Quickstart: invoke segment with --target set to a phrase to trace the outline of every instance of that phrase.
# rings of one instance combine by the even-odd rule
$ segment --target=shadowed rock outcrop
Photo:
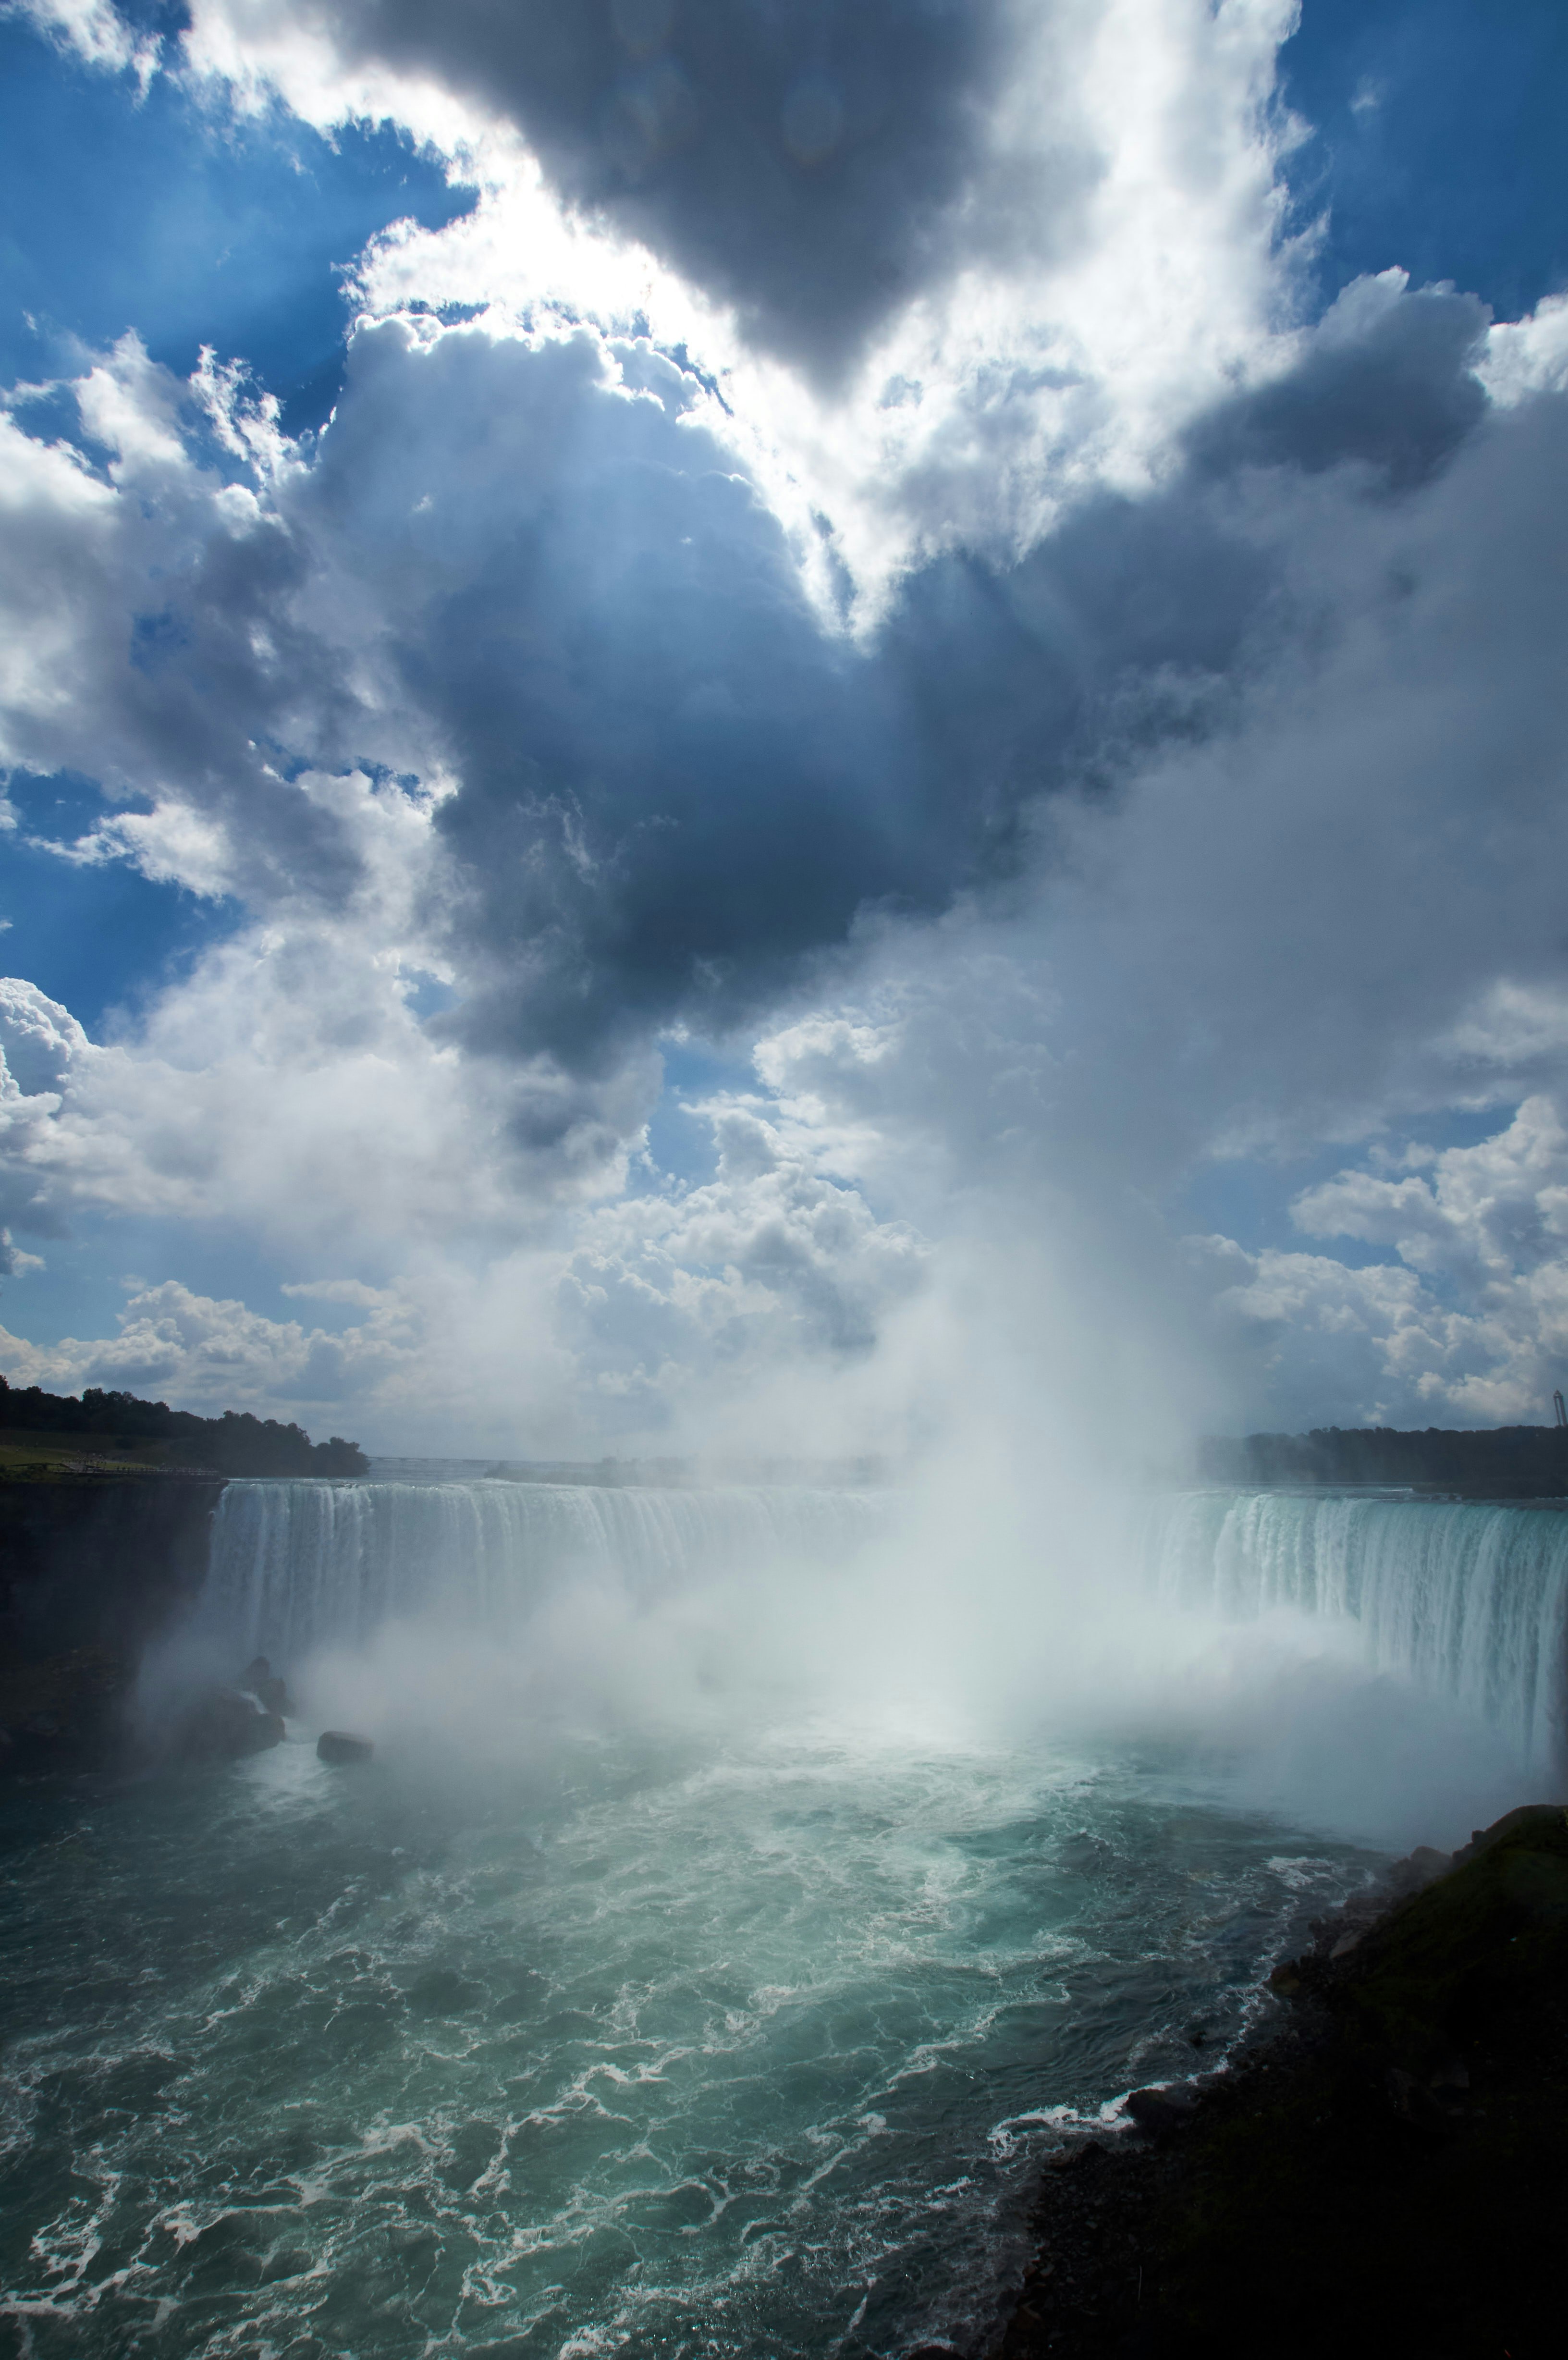
[[[320,1735],[317,1746],[318,1757],[324,1763],[339,1765],[363,1764],[372,1759],[375,1750],[373,1741],[361,1735],[343,1731],[326,1731]]]
[[[1552,1804],[1513,1812],[1455,1855],[1414,1854],[1381,1896],[1365,1896],[1317,1925],[1310,1950],[1274,1971],[1272,1989],[1290,2005],[1286,2025],[1226,2071],[1130,2113],[1148,2135],[1080,2146],[1045,2173],[1035,2224],[1039,2250],[998,2350],[1008,2360],[1041,2355],[1157,2356],[1399,2353],[1529,2355],[1560,2348],[1560,2212],[1568,2116],[1568,1810]]]
[[[126,1740],[128,1703],[144,1649],[193,1603],[206,1575],[212,1515],[223,1486],[221,1480],[150,1475],[116,1480],[85,1475],[72,1480],[0,1482],[0,1773],[5,1770],[96,1767],[119,1758]]]

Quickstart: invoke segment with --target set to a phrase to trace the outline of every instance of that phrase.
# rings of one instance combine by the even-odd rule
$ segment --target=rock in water
[[[186,1757],[201,1760],[242,1758],[281,1743],[286,1732],[282,1718],[260,1709],[250,1694],[220,1688],[201,1699],[188,1713],[179,1732],[177,1751]]]
[[[1132,2092],[1124,2102],[1123,2110],[1139,2130],[1156,2137],[1184,2124],[1192,2112],[1197,2094],[1190,2085],[1178,2084],[1164,2088],[1147,2088]]]
[[[264,1711],[284,1718],[294,1710],[284,1678],[273,1673],[268,1659],[263,1655],[257,1655],[247,1667],[241,1682],[245,1689],[255,1696]]]
[[[354,1733],[339,1731],[326,1731],[319,1737],[317,1751],[319,1758],[325,1763],[340,1765],[369,1761],[375,1753],[373,1741]]]

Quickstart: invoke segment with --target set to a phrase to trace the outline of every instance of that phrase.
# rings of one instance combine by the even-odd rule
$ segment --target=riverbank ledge
[[[1269,1986],[1287,2010],[1284,2021],[1217,2075],[1127,2101],[1135,2131],[1076,2147],[1045,2171],[1032,2225],[1037,2252],[996,2353],[1000,2360],[1072,2359],[1188,2360],[1188,2355],[1366,2354],[1504,2355],[1521,2360],[1562,2348],[1562,2198],[1568,2161],[1568,1808],[1552,1803],[1513,1811],[1451,1858],[1426,1850],[1399,1863],[1386,1885],[1315,1924],[1308,1950],[1274,1970]]]

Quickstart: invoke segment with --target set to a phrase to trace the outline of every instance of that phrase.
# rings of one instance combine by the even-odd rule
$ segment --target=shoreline
[[[1042,2170],[1029,2228],[1035,2253],[1004,2329],[985,2346],[993,2360],[1196,2360],[1196,2355],[1323,2352],[1528,2356],[1561,2348],[1561,2195],[1568,2172],[1568,1809],[1555,1803],[1514,1810],[1450,1857],[1422,1848],[1312,1927],[1310,1949],[1274,1969],[1268,1985],[1290,2012],[1212,2074],[1128,2097],[1134,2131],[1083,2138]]]

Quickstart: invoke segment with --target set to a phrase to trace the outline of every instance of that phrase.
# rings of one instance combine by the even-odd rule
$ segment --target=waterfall
[[[1151,1521],[1146,1563],[1161,1602],[1238,1620],[1277,1609],[1350,1620],[1359,1626],[1371,1665],[1450,1698],[1503,1732],[1532,1771],[1560,1773],[1568,1745],[1568,1513],[1547,1508],[1336,1494],[1203,1492],[1160,1502]]]
[[[437,1612],[449,1626],[499,1633],[519,1622],[546,1592],[571,1578],[615,1579],[639,1596],[651,1597],[708,1575],[802,1563],[832,1564],[884,1528],[886,1507],[876,1493],[770,1487],[676,1490],[481,1480],[453,1481],[248,1480],[230,1481],[219,1501],[201,1614],[203,1626],[237,1648],[295,1663],[322,1643],[358,1644],[387,1619]]]

